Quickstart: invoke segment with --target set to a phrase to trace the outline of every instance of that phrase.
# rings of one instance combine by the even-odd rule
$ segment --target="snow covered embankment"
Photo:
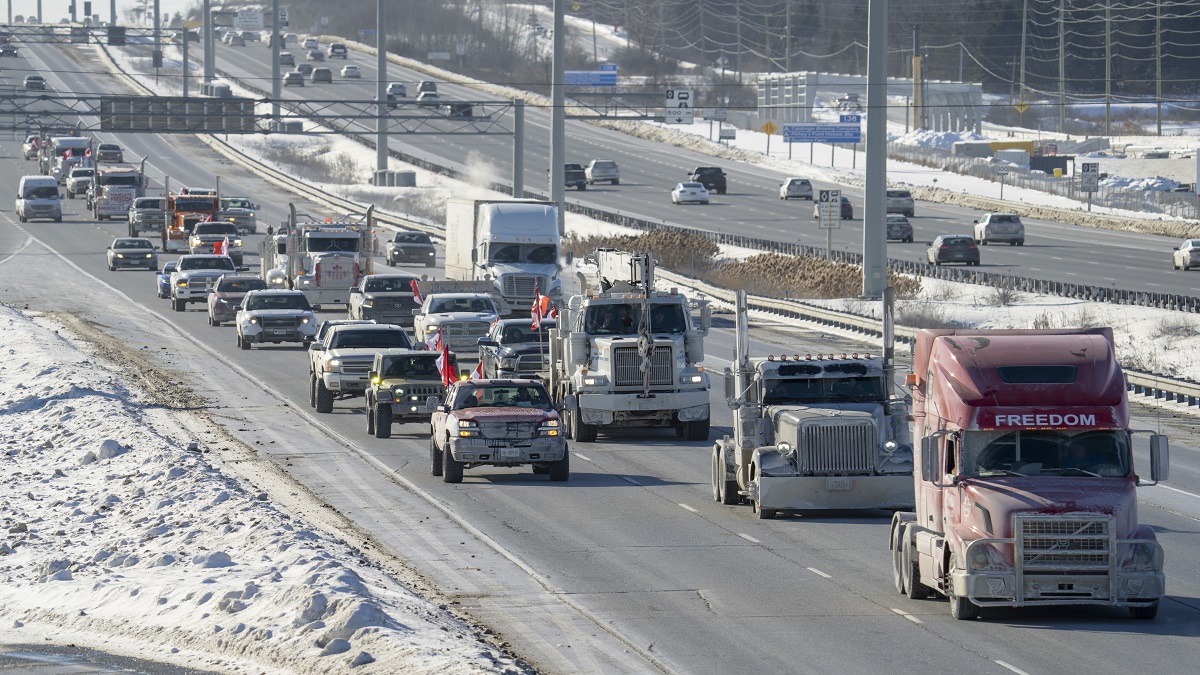
[[[126,655],[227,672],[490,673],[521,669],[453,616],[411,593],[340,542],[329,541],[206,463],[203,453],[187,451],[187,433],[171,417],[190,413],[171,411],[126,388],[123,373],[95,360],[41,320],[33,321],[8,306],[0,306],[0,415],[4,430],[0,458],[0,629],[7,644],[73,644]]]

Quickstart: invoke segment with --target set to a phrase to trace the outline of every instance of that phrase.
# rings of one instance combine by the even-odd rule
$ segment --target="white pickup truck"
[[[331,327],[321,341],[309,345],[309,377],[310,405],[319,413],[331,413],[335,400],[362,397],[369,384],[369,373],[376,353],[386,349],[412,349],[412,342],[406,330],[400,326],[384,324],[348,324]]]

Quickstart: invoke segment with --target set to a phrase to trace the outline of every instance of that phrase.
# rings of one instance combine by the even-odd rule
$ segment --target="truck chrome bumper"
[[[1118,607],[1147,604],[1160,600],[1165,595],[1165,576],[1160,572],[1119,572],[1114,579],[1107,575],[1065,574],[1032,574],[1023,576],[1023,589],[1017,589],[1017,575],[1011,571],[969,573],[961,569],[951,573],[951,581],[956,595],[970,599],[974,603],[981,606],[1007,606],[1012,607],[1050,605],[1102,605]]]
[[[850,510],[873,509],[914,509],[913,479],[910,474],[879,476],[781,476],[759,475],[756,481],[757,495],[755,499],[763,509],[788,510]]]
[[[697,391],[652,393],[651,398],[641,398],[639,393],[588,393],[584,392],[579,394],[579,405],[582,410],[615,411],[643,411],[680,410],[708,405],[709,395],[707,391]]]
[[[460,462],[499,465],[555,461],[562,459],[566,451],[566,440],[563,436],[553,437],[540,436],[536,438],[516,441],[507,441],[501,447],[489,447],[489,442],[496,444],[496,439],[472,438],[451,438],[447,449],[455,460]]]

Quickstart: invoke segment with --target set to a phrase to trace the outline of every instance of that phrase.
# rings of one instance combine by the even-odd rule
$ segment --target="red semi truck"
[[[1168,445],[1166,436],[1130,429],[1125,379],[1115,357],[1111,328],[1053,330],[925,329],[916,334],[912,373],[906,377],[912,396],[916,512],[894,514],[890,541],[895,589],[911,598],[922,598],[934,591],[949,598],[951,615],[958,619],[977,619],[981,608],[1062,605],[1126,607],[1133,618],[1153,619],[1164,594],[1163,551],[1150,527],[1138,523],[1136,488],[1140,482],[1133,465],[1134,439],[1149,440],[1150,476],[1154,482],[1168,478]]]

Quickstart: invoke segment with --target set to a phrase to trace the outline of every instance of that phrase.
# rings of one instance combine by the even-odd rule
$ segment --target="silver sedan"
[[[106,251],[107,267],[110,272],[122,268],[139,268],[157,271],[158,267],[158,258],[153,242],[147,238],[135,237],[123,237],[114,239]]]

